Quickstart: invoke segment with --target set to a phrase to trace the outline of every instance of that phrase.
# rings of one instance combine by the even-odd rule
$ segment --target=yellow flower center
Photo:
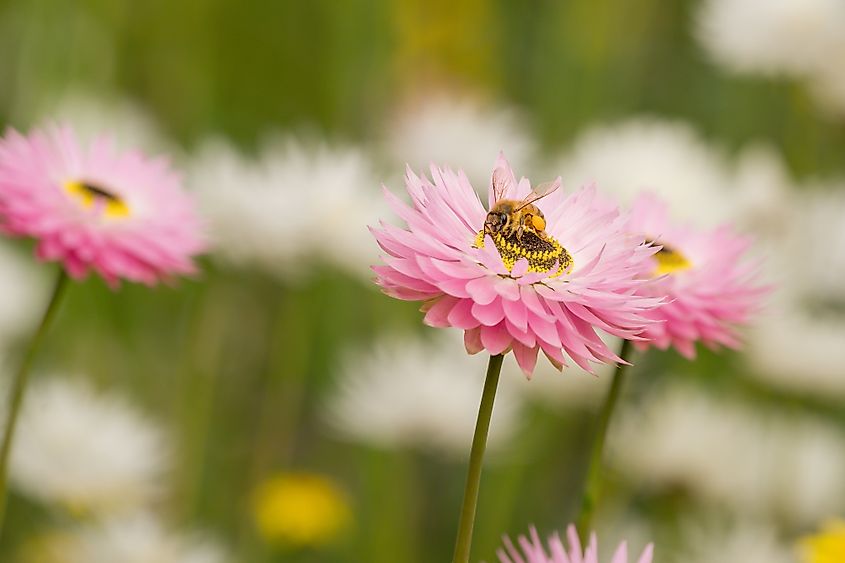
[[[531,232],[524,232],[520,240],[514,234],[506,238],[501,232],[491,236],[506,268],[510,273],[519,258],[525,258],[529,265],[528,271],[541,273],[550,272],[550,277],[556,277],[570,270],[574,263],[573,258],[563,246],[555,239],[549,236],[542,238]],[[474,245],[478,248],[484,248],[485,231],[481,230],[476,237]],[[557,266],[555,272],[550,271]]]
[[[351,511],[345,496],[331,480],[319,475],[302,473],[300,474],[280,474],[266,481],[257,488],[254,495],[254,508],[256,522],[260,533],[267,541],[276,541],[296,546],[320,546],[331,542],[346,528],[351,519]]]
[[[825,526],[822,532],[816,535],[804,538],[800,543],[803,563],[840,563],[845,561],[845,521],[838,520],[829,523]]]
[[[663,244],[662,247],[653,257],[657,263],[653,276],[660,276],[666,274],[672,274],[692,268],[692,263],[680,252]]]
[[[120,218],[127,217],[130,213],[129,208],[122,199],[107,189],[95,184],[88,182],[75,180],[66,182],[64,186],[66,192],[85,209],[97,208],[106,218]]]

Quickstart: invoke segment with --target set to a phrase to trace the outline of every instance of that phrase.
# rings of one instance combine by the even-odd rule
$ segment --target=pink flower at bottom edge
[[[504,538],[504,546],[496,552],[501,563],[599,563],[596,533],[591,533],[589,543],[583,551],[575,526],[571,525],[567,528],[567,537],[569,545],[568,552],[558,533],[549,538],[547,546],[543,544],[535,528],[530,528],[529,537],[522,535],[517,540],[518,547],[508,537]],[[628,563],[627,544],[623,541],[618,547],[609,563]],[[636,563],[651,563],[653,556],[653,544],[648,544]]]
[[[153,285],[164,278],[194,273],[193,257],[204,250],[205,244],[194,204],[181,187],[179,178],[162,159],[150,160],[137,151],[118,153],[109,139],[100,138],[85,149],[70,128],[53,126],[24,136],[11,129],[0,142],[0,229],[11,235],[32,237],[37,240],[37,255],[41,260],[61,262],[71,277],[82,278],[92,269],[114,288],[121,279]]]
[[[463,330],[468,353],[486,351],[493,355],[511,352],[526,375],[532,375],[540,350],[560,370],[568,357],[585,370],[593,372],[590,362],[609,363],[621,361],[596,333],[597,328],[623,339],[640,339],[644,329],[656,321],[646,314],[663,301],[660,297],[642,295],[641,288],[652,281],[637,278],[656,250],[625,231],[626,222],[615,207],[600,199],[593,188],[585,188],[567,196],[559,189],[536,203],[544,215],[546,241],[526,237],[523,242],[483,233],[487,213],[465,175],[431,166],[432,181],[407,170],[406,186],[412,201],[410,207],[385,189],[385,195],[392,209],[407,225],[406,229],[383,223],[371,231],[384,252],[382,265],[372,267],[384,292],[400,300],[423,301],[424,323],[436,327],[455,327]],[[506,179],[505,199],[521,200],[532,192],[527,178],[517,182],[508,162],[500,155],[494,176]],[[495,203],[491,181],[490,207]]]

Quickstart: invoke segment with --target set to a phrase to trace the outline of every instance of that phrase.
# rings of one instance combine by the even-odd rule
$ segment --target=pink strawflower
[[[621,361],[596,335],[596,328],[625,339],[636,339],[651,321],[644,314],[659,304],[662,299],[641,295],[641,286],[650,282],[637,278],[655,250],[624,231],[625,221],[614,207],[598,199],[592,187],[567,196],[558,190],[535,203],[545,215],[545,233],[550,237],[534,251],[526,246],[533,240],[527,235],[519,241],[484,234],[486,211],[464,174],[431,166],[433,182],[408,170],[405,182],[413,204],[409,207],[385,189],[385,195],[394,212],[408,224],[406,229],[383,223],[372,231],[384,252],[384,265],[374,267],[378,283],[388,295],[401,299],[424,301],[425,323],[435,327],[455,327],[464,330],[466,350],[473,354],[484,350],[497,355],[512,350],[522,370],[530,377],[540,349],[558,369],[566,364],[564,353],[585,370],[593,371],[589,361],[605,363]],[[517,182],[507,161],[500,155],[494,175],[507,186],[503,198],[521,200],[531,192],[529,181],[524,178]],[[495,203],[491,181],[490,207]]]
[[[81,279],[92,269],[114,287],[123,279],[153,285],[162,279],[196,271],[192,257],[203,250],[204,245],[193,203],[181,187],[179,178],[163,159],[149,160],[138,151],[118,153],[109,139],[102,137],[85,149],[70,128],[55,126],[24,136],[11,129],[0,142],[0,228],[12,235],[33,237],[38,241],[37,254],[41,260],[62,262],[70,276]]]
[[[701,342],[713,350],[723,346],[737,349],[740,345],[736,328],[749,320],[750,315],[759,308],[761,297],[769,290],[757,281],[759,263],[748,259],[746,255],[751,243],[749,238],[739,236],[727,227],[704,231],[671,223],[666,204],[653,195],[645,193],[634,202],[630,216],[630,231],[663,248],[650,259],[649,267],[644,271],[645,277],[656,277],[657,283],[643,287],[644,295],[665,296],[668,301],[659,308],[646,312],[648,316],[661,321],[648,326],[645,333],[647,340],[635,343],[641,350],[653,345],[663,350],[673,345],[684,357],[695,358],[695,342]]]
[[[557,533],[550,537],[548,541],[548,552],[534,527],[530,528],[530,538],[521,535],[517,541],[519,548],[513,544],[509,538],[504,538],[504,547],[498,550],[497,554],[501,563],[599,563],[596,533],[591,533],[589,544],[583,552],[575,527],[571,524],[567,530],[567,537],[569,544],[569,550],[567,551],[562,540]],[[622,541],[610,562],[615,563],[628,563],[627,543]],[[640,556],[636,563],[651,563],[653,555],[653,544],[649,544]]]

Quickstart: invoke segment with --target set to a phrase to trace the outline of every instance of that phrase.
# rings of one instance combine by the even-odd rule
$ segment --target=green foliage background
[[[732,147],[760,138],[780,148],[798,177],[845,170],[845,126],[819,114],[801,87],[789,82],[731,77],[709,63],[691,37],[693,1],[607,0],[476,0],[462,4],[442,0],[184,1],[98,1],[6,0],[0,6],[0,120],[21,128],[43,117],[41,111],[64,92],[81,87],[101,95],[133,99],[149,108],[172,137],[189,150],[208,134],[224,133],[249,150],[267,130],[316,129],[332,137],[367,142],[377,135],[391,112],[410,96],[436,88],[466,90],[522,108],[548,152],[561,148],[588,124],[643,113],[688,119],[710,138]],[[237,561],[417,563],[449,560],[465,471],[463,464],[409,451],[376,451],[339,442],[326,433],[318,402],[346,348],[395,331],[426,333],[414,304],[396,302],[326,266],[307,284],[286,284],[249,271],[224,271],[207,260],[201,278],[156,291],[129,285],[114,293],[96,279],[74,286],[39,364],[44,370],[86,374],[105,387],[121,387],[167,424],[177,438],[171,496],[165,509],[172,524],[210,529],[234,549]],[[593,413],[532,410],[511,455],[517,462],[493,466],[485,473],[474,554],[490,561],[502,533],[520,533],[532,522],[547,532],[573,519]],[[307,469],[332,474],[350,492],[356,516],[354,528],[338,545],[322,550],[293,552],[262,545],[253,527],[249,503],[253,485],[274,470]],[[811,410],[842,424],[842,408],[762,389],[745,378],[741,357],[706,354],[692,366],[669,354],[648,356],[638,369],[651,372],[628,391],[636,396],[669,371],[700,380],[714,392],[735,394],[783,409]],[[52,517],[22,498],[14,497],[0,559],[9,560],[21,541],[44,528]],[[645,498],[619,480],[613,489],[637,508],[670,526],[689,501],[682,492],[670,498]]]

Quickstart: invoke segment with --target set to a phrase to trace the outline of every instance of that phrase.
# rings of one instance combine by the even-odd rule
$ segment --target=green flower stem
[[[13,381],[9,397],[3,434],[2,448],[0,450],[0,532],[2,532],[7,501],[8,477],[8,464],[19,413],[22,405],[33,361],[51,325],[66,289],[68,278],[66,272],[62,268],[55,284],[52,295],[39,325],[32,338]]]
[[[614,374],[610,389],[602,406],[593,440],[581,509],[577,522],[577,530],[583,541],[589,537],[594,513],[601,491],[604,447],[611,417],[618,401],[628,364],[619,363]],[[620,350],[619,355],[622,360],[628,361],[632,351],[631,340],[624,340]]]
[[[469,466],[456,543],[453,559],[453,563],[469,563],[470,555],[473,529],[477,505],[483,461],[494,402],[503,360],[503,355],[493,355],[489,362],[472,444]]]

